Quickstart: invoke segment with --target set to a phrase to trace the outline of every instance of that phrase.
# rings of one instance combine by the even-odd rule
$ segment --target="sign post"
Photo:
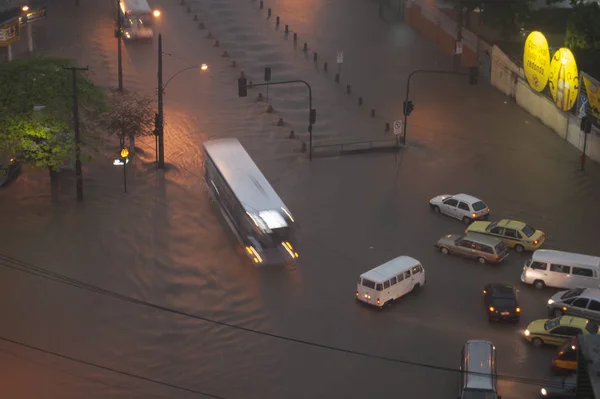
[[[120,152],[120,155],[123,160],[124,180],[124,192],[127,193],[127,176],[126,169],[128,161],[129,150],[127,148],[123,148]]]
[[[344,55],[343,51],[338,51],[337,54],[337,59],[338,75],[342,74],[341,73],[341,66],[343,63],[344,59]]]

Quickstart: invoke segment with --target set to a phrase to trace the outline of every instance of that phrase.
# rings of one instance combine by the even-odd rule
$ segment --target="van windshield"
[[[496,393],[492,391],[480,390],[464,390],[461,399],[496,399],[497,397]]]
[[[577,289],[573,289],[566,292],[562,295],[561,299],[567,299],[580,296],[583,292],[586,289],[582,288],[575,288]]]
[[[371,289],[375,289],[375,284],[374,282],[363,278],[361,286],[362,285],[366,287]]]

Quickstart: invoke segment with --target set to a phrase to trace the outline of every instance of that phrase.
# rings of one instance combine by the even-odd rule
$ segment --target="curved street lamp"
[[[157,92],[158,100],[158,111],[156,115],[155,128],[158,142],[156,147],[157,151],[158,165],[159,169],[164,169],[164,121],[163,98],[164,91],[173,78],[186,71],[199,68],[201,71],[205,71],[209,68],[207,64],[200,64],[187,67],[179,71],[170,77],[163,86],[162,53],[162,34],[158,34],[158,88]]]

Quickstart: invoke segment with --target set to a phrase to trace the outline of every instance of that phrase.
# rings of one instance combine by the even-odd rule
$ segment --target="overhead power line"
[[[2,254],[0,254],[0,265],[9,268],[92,292],[142,306],[182,316],[233,329],[280,340],[342,353],[352,355],[409,366],[455,373],[461,372],[457,369],[402,359],[343,348],[276,334],[237,325],[197,315],[127,296],[80,281],[68,277],[27,263]],[[550,387],[562,387],[560,382],[506,375],[497,375],[498,379],[517,383]],[[479,374],[474,372],[470,374]]]
[[[146,377],[136,374],[101,365],[93,362],[80,359],[56,352],[41,348],[28,344],[4,337],[0,336],[0,340],[33,350],[71,361],[107,371],[117,374],[140,380],[160,385],[194,394],[217,399],[228,399],[224,397],[212,394],[174,384]]]

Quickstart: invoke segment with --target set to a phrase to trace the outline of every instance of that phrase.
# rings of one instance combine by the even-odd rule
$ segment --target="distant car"
[[[467,228],[466,232],[471,232],[489,235],[497,238],[501,240],[508,246],[515,249],[517,252],[530,251],[534,251],[541,247],[545,240],[545,233],[532,227],[526,223],[507,219],[504,219],[497,222],[480,221],[472,224]]]
[[[564,315],[564,314],[581,317],[592,320],[600,321],[600,289],[594,288],[577,288],[571,290],[558,292],[548,300],[547,305],[550,316],[557,317]]]
[[[21,164],[15,158],[11,158],[4,161],[0,160],[0,188],[6,185],[10,182],[16,179],[19,175],[21,170]]]
[[[509,250],[502,241],[492,237],[475,233],[469,233],[465,235],[450,234],[441,238],[435,245],[444,254],[456,254],[471,258],[477,259],[481,263],[501,263],[509,254]]]
[[[542,398],[565,399],[576,398],[576,389],[577,385],[575,376],[570,376],[568,377],[563,377],[558,379],[552,380],[550,385],[540,388],[540,397]]]
[[[467,225],[471,223],[475,220],[487,219],[489,215],[490,211],[486,204],[478,198],[466,194],[446,195],[440,195],[433,198],[429,201],[431,209],[435,212],[444,214],[463,221]]]
[[[496,321],[505,320],[518,322],[520,319],[521,310],[519,306],[517,291],[514,287],[508,284],[492,283],[485,286],[483,291],[484,297],[484,302],[488,315],[488,321]]]
[[[530,323],[524,332],[525,339],[537,347],[544,345],[544,344],[557,346],[569,341],[573,337],[581,334],[586,335],[595,335],[598,331],[598,325],[583,318],[568,316],[564,316],[556,318],[536,320]]]

